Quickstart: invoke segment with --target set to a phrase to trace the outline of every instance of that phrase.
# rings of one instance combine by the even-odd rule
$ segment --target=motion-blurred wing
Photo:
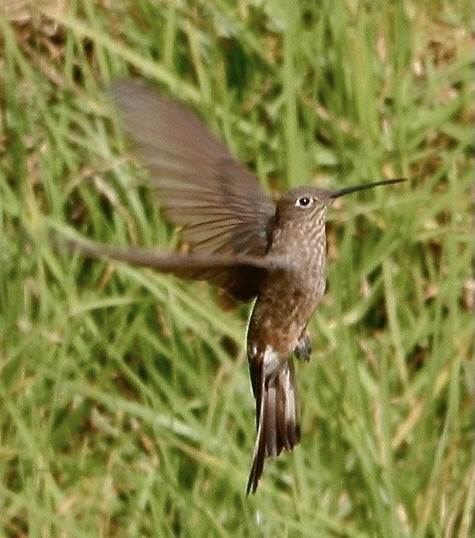
[[[137,82],[123,81],[113,85],[113,94],[123,118],[125,127],[136,146],[137,153],[149,170],[153,187],[157,189],[157,198],[171,223],[183,227],[182,234],[184,239],[193,245],[194,249],[207,252],[265,254],[268,246],[269,224],[275,212],[274,205],[253,175],[233,158],[225,146],[215,138],[191,112],[161,96],[153,90]]]
[[[56,241],[59,245],[63,244],[72,250],[76,250],[90,258],[103,259],[111,259],[126,262],[138,266],[150,267],[162,272],[172,274],[178,277],[191,280],[204,280],[219,286],[220,282],[215,280],[215,275],[226,274],[230,271],[230,276],[236,271],[247,272],[249,276],[249,283],[252,287],[253,279],[259,279],[267,271],[289,270],[288,262],[284,259],[267,255],[263,257],[244,254],[235,254],[231,255],[200,253],[181,254],[175,252],[167,253],[132,247],[117,247],[102,243],[83,240],[68,239]]]
[[[181,227],[183,239],[192,245],[192,251],[206,253],[264,255],[268,249],[275,206],[249,171],[234,159],[225,146],[215,138],[191,112],[161,96],[153,90],[137,82],[121,81],[113,86],[112,92],[121,113],[126,130],[135,144],[137,152],[148,169],[158,200],[170,222]],[[255,287],[249,287],[248,272],[216,269],[208,280],[225,289],[236,298],[246,300],[258,293]]]

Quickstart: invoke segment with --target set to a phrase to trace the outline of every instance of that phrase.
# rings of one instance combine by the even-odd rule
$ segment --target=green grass
[[[68,11],[58,14],[59,32],[49,37],[37,18],[33,25],[14,26],[1,14],[0,237],[0,536],[172,536],[465,537],[473,535],[473,392],[473,75],[472,6],[470,2],[299,2],[286,9],[284,2],[140,2],[72,2]],[[140,76],[195,109],[274,193],[308,182],[334,188],[403,174],[411,183],[353,195],[335,203],[329,215],[328,291],[310,325],[315,349],[310,363],[297,365],[302,414],[303,443],[292,453],[268,462],[257,495],[246,498],[244,493],[254,440],[254,406],[248,378],[244,344],[248,306],[222,311],[211,288],[119,264],[92,262],[53,248],[45,238],[47,229],[71,230],[102,241],[174,248],[177,240],[142,186],[114,122],[103,90],[111,80],[123,76]]]

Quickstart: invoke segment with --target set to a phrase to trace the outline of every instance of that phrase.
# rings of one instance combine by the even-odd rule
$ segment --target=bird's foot
[[[297,359],[302,360],[309,362],[312,351],[312,344],[310,336],[308,334],[304,334],[299,341],[295,349],[294,348],[294,353]]]

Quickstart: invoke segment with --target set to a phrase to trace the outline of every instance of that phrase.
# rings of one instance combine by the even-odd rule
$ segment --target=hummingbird
[[[295,377],[294,357],[309,359],[312,347],[307,325],[324,293],[326,245],[325,222],[327,209],[335,199],[357,191],[402,182],[403,178],[382,180],[332,191],[314,186],[297,187],[284,195],[275,203],[248,169],[234,158],[224,144],[219,141],[192,112],[138,81],[124,80],[112,84],[111,93],[137,155],[148,171],[150,186],[170,223],[181,228],[181,238],[191,247],[188,253],[169,253],[133,247],[118,247],[96,242],[70,240],[69,245],[91,258],[113,259],[151,268],[185,279],[206,281],[222,289],[239,301],[255,300],[247,329],[247,354],[252,391],[256,405],[256,438],[246,493],[255,493],[263,471],[265,459],[294,448],[300,441],[299,407]]]

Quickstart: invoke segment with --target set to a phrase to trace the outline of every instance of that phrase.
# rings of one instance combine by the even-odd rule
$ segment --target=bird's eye
[[[295,206],[298,207],[304,208],[310,206],[312,202],[312,198],[308,197],[301,197],[296,200]]]

